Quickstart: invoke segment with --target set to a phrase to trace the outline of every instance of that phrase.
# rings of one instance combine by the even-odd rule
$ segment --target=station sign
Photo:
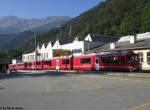
[[[66,56],[71,55],[71,51],[66,49],[53,49],[53,57],[55,57]]]

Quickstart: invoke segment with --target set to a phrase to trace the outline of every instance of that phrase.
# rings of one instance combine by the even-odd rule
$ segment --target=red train
[[[126,70],[131,71],[140,70],[140,65],[137,56],[134,52],[125,50],[117,50],[115,51],[107,52],[95,53],[78,55],[78,56],[60,57],[54,58],[47,60],[43,60],[35,62],[28,62],[15,64],[11,64],[9,65],[9,69],[10,71],[25,70],[36,70],[34,69],[41,70],[57,70],[55,69],[64,70],[102,70],[100,71],[109,70]]]

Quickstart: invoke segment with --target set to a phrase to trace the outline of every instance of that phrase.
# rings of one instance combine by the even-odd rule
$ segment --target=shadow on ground
[[[11,79],[16,78],[29,77],[42,77],[46,76],[53,77],[59,77],[63,76],[68,77],[68,73],[62,72],[47,72],[41,73],[43,72],[39,73],[31,73],[17,72],[13,72],[15,73],[7,74],[1,73],[0,75],[0,79]]]
[[[30,77],[46,77],[44,76],[53,77],[61,77],[61,76],[65,77],[69,77],[74,74],[75,75],[88,75],[92,74],[103,75],[107,75],[111,73],[111,74],[115,74],[119,72],[113,71],[109,72],[111,71],[78,71],[71,73],[73,72],[62,72],[58,71],[60,72],[53,71],[49,71],[47,72],[43,72],[39,73],[41,72],[37,73],[33,72],[34,73],[26,72],[27,73],[20,72],[14,73],[16,72],[9,74],[0,73],[0,80],[3,79],[10,79],[15,78]],[[121,72],[120,74],[125,75],[129,74],[129,72],[123,71],[125,72]],[[131,72],[136,74],[138,73],[136,72]]]

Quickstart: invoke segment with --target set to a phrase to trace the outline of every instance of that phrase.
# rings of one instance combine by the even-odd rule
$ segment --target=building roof
[[[72,43],[74,39],[69,37],[64,37],[66,38],[63,38],[59,40],[61,46],[62,45]]]
[[[122,43],[116,42],[115,45],[115,50],[122,50],[126,49],[130,50],[130,49],[134,50],[139,49],[143,49],[150,48],[150,39],[145,39],[143,40],[137,41],[133,44],[130,44],[130,42],[120,42]],[[106,51],[110,51],[111,50],[110,47],[110,43],[106,43],[108,44],[105,44],[91,50],[91,52],[97,52]]]
[[[106,43],[111,42],[115,42],[119,40],[119,37],[113,36],[108,36],[95,34],[89,34],[93,42],[97,42]]]
[[[104,43],[96,42],[94,42],[84,41],[84,51],[86,52],[94,49],[95,48],[99,47],[103,45],[104,45]]]

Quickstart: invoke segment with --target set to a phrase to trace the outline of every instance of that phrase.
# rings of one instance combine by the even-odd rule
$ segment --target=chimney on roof
[[[130,44],[134,44],[136,41],[136,35],[132,35],[131,37],[130,35]]]
[[[116,47],[115,43],[110,43],[110,48],[111,50],[115,49],[115,45]]]

